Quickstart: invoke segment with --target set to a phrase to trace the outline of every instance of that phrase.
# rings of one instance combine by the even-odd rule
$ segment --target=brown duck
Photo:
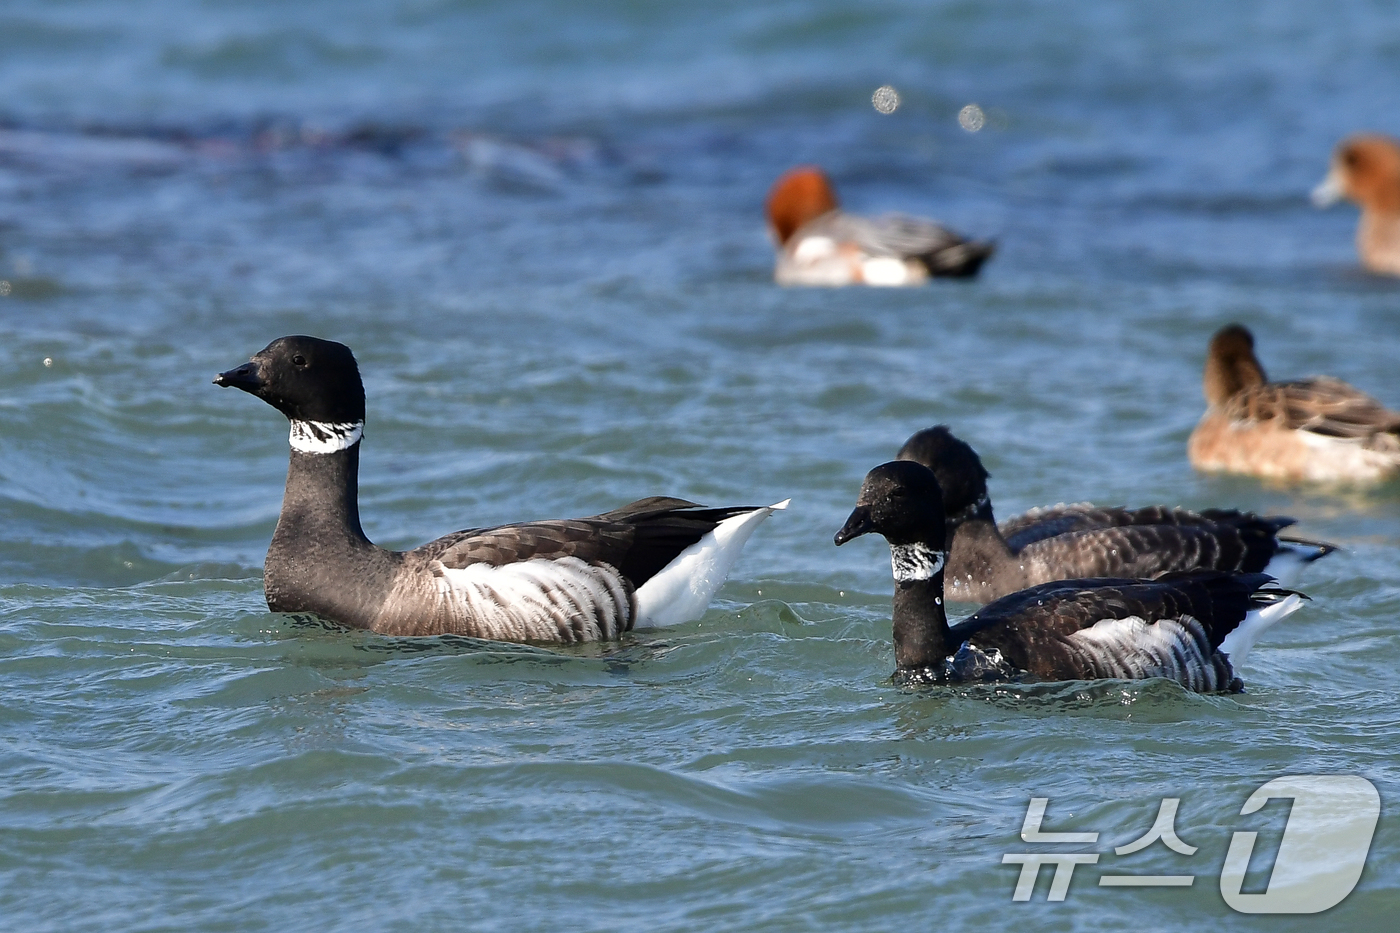
[[[1284,382],[1269,382],[1254,352],[1254,337],[1245,327],[1232,323],[1216,333],[1210,344],[1202,385],[1209,406],[1188,440],[1188,452],[1192,466],[1204,471],[1246,474],[1274,480],[1332,483],[1376,483],[1400,473],[1400,413],[1386,408],[1378,400],[1337,379],[1323,376]]]

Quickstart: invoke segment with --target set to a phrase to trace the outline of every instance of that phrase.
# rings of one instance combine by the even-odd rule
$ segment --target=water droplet
[[[986,123],[986,117],[984,111],[975,103],[970,103],[959,110],[958,119],[959,125],[965,130],[972,133],[980,131]]]
[[[872,96],[872,104],[877,111],[883,114],[891,114],[897,109],[900,103],[900,97],[896,89],[889,85],[883,85],[875,90]]]

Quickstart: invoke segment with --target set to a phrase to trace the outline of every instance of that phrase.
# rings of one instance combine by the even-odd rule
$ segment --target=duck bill
[[[871,532],[873,528],[869,508],[865,506],[857,506],[853,511],[843,526],[836,534],[834,538],[835,545],[839,546],[855,538]]]
[[[1327,175],[1311,192],[1311,201],[1317,208],[1326,208],[1336,203],[1345,197],[1345,191],[1340,173],[1334,165]]]
[[[213,380],[214,385],[237,388],[256,395],[265,385],[260,366],[254,360],[216,375]]]

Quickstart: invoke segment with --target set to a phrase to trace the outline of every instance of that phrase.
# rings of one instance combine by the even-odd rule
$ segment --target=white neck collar
[[[890,545],[893,578],[897,582],[904,583],[931,579],[943,570],[947,552],[938,551],[923,542],[906,545]]]
[[[292,449],[303,453],[328,454],[348,449],[362,439],[364,421],[344,423],[337,423],[291,420],[289,442]]]

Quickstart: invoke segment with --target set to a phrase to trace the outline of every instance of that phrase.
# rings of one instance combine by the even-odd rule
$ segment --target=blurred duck
[[[990,241],[969,241],[937,224],[901,215],[866,218],[842,212],[829,179],[818,167],[804,166],[790,170],[775,182],[766,204],[769,223],[779,248],[774,280],[783,285],[842,286],[856,284],[879,286],[907,286],[921,284],[931,276],[968,277],[975,275],[996,246]]]
[[[898,452],[897,460],[917,462],[934,472],[942,491],[947,530],[947,578],[949,599],[984,603],[1034,585],[1057,580],[1094,577],[1155,578],[1167,573],[1197,570],[1218,570],[1239,573],[1267,572],[1284,586],[1292,586],[1304,566],[1335,550],[1335,546],[1283,537],[1278,532],[1296,522],[1288,517],[1265,517],[1235,510],[1193,511],[1156,505],[1143,508],[1098,507],[1085,503],[1037,508],[996,525],[986,483],[989,476],[976,452],[942,425],[915,433]]]
[[[1236,672],[1261,633],[1301,606],[1302,594],[1265,588],[1270,576],[1206,571],[1172,574],[1154,581],[1109,578],[1068,580],[1038,585],[994,601],[975,614],[950,626],[944,608],[945,522],[941,489],[933,472],[913,461],[892,461],[868,472],[853,511],[835,538],[836,546],[871,532],[884,536],[889,546],[895,586],[892,614],[897,683],[915,684],[949,682],[1168,678],[1198,692],[1237,691],[1243,688]]]
[[[1400,144],[1388,137],[1376,135],[1350,137],[1337,147],[1327,177],[1312,191],[1312,198],[1317,207],[1327,207],[1344,198],[1358,204],[1362,211],[1356,239],[1358,252],[1364,267],[1372,272],[1400,276]]]
[[[1380,402],[1340,380],[1329,377],[1313,377],[1287,382],[1269,382],[1254,353],[1254,338],[1245,327],[1234,323],[1220,330],[1211,341],[1202,385],[1209,406],[1188,440],[1188,455],[1193,466],[1201,470],[1245,474],[1286,481],[1374,483],[1400,473],[1400,412],[1387,409]]]

